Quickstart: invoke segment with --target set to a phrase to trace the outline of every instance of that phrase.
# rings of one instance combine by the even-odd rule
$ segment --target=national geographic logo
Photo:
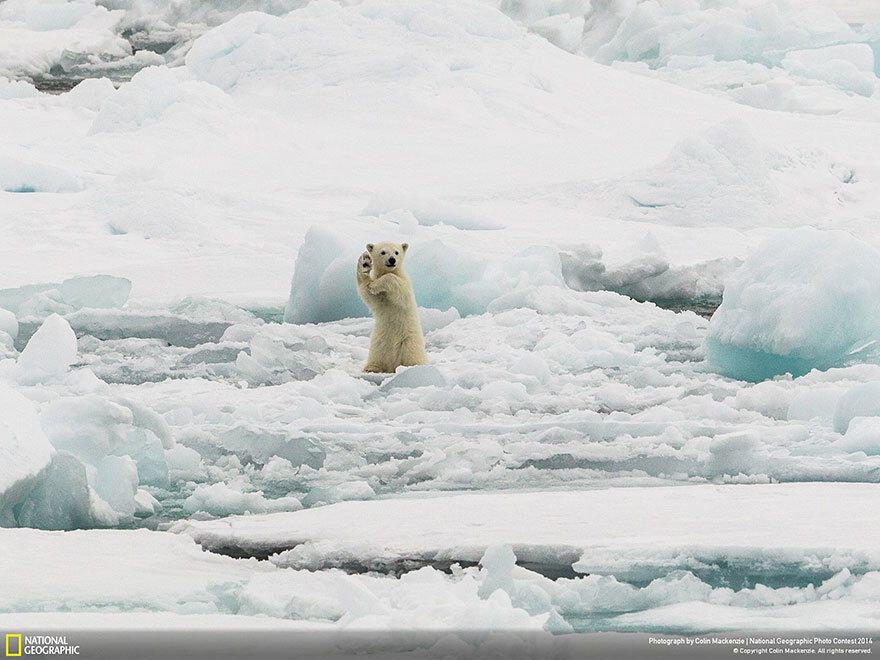
[[[24,635],[20,633],[6,633],[5,638],[5,657],[14,657],[41,656],[47,657],[60,656],[80,656],[80,645],[69,643],[66,635]]]
[[[22,656],[22,634],[6,634],[5,641],[5,653],[6,657],[18,657]]]

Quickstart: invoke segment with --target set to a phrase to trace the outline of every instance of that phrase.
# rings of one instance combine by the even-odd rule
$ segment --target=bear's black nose
[[[388,259],[388,263],[390,266],[394,266],[396,262],[396,258],[395,257],[391,257]]]

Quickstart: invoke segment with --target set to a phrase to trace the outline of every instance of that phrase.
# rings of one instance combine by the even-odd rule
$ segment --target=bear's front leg
[[[386,294],[392,291],[397,284],[397,277],[389,272],[373,281],[368,286],[369,292],[374,295]]]
[[[372,256],[366,251],[358,258],[357,271],[357,279],[359,283],[364,283],[370,280],[370,275],[372,267]]]

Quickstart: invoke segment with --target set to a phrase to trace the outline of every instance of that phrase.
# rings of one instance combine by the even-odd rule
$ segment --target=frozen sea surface
[[[619,579],[644,585],[678,570],[688,570],[714,585],[741,588],[778,580],[778,586],[828,579],[845,567],[858,574],[877,569],[880,561],[875,539],[880,531],[863,517],[862,507],[870,509],[880,494],[874,484],[799,484],[608,488],[585,491],[457,494],[338,503],[305,511],[235,517],[209,521],[184,521],[171,529],[190,536],[204,548],[220,554],[262,556],[279,566],[315,570],[337,567],[356,572],[378,571],[398,573],[427,565],[476,564],[493,545],[509,545],[521,564],[548,576],[587,574],[614,575]],[[540,512],[525,530],[520,522],[525,512]]]
[[[471,643],[486,643],[486,633],[589,630],[693,632],[703,630],[813,630],[820,620],[824,629],[876,631],[878,607],[876,530],[862,529],[853,518],[835,518],[828,486],[744,487],[658,489],[657,502],[700,515],[729,504],[725,528],[682,517],[668,535],[665,520],[640,515],[642,492],[624,490],[622,502],[611,491],[507,496],[478,495],[395,501],[387,509],[375,504],[330,506],[312,516],[294,513],[277,526],[269,519],[243,520],[238,538],[269,535],[316,539],[266,561],[235,559],[204,551],[186,536],[143,530],[54,533],[23,529],[7,532],[13,542],[2,559],[9,588],[0,598],[0,612],[33,612],[35,623],[61,608],[75,622],[78,610],[128,614],[131,626],[150,625],[146,615],[163,613],[175,626],[194,616],[220,623],[226,615],[261,616],[332,632],[381,629],[455,633]],[[377,514],[374,537],[390,558],[400,552],[418,560],[420,552],[437,551],[437,560],[469,557],[467,567],[455,562],[446,571],[427,565],[393,576],[381,572],[351,573],[336,568],[314,571],[296,565],[306,560],[370,557],[366,543],[340,529],[340,519],[364,529],[370,508]],[[711,573],[712,560],[732,548],[746,566],[802,565],[827,576],[807,584],[768,587],[702,579],[694,573]],[[583,552],[574,562],[575,575],[553,579],[517,564],[516,546],[523,557],[561,558],[560,540],[569,553]],[[818,508],[817,519],[827,524],[821,537],[782,536],[776,549],[766,545],[767,529],[783,523],[809,524],[809,508]],[[526,503],[557,513],[537,522],[534,537],[519,523]],[[834,495],[841,504],[872,500],[872,488],[851,486]],[[461,545],[448,530],[430,529],[430,518],[395,516],[422,512],[462,528]],[[593,503],[622,514],[616,519],[580,509]],[[642,579],[615,578],[615,570],[643,571]],[[295,531],[298,516],[317,527]],[[423,641],[416,635],[409,640],[384,640],[405,646]],[[820,548],[830,542],[841,549],[838,555]],[[646,557],[657,577],[644,575]]]
[[[245,625],[479,631],[803,629],[877,629],[879,544],[870,517],[880,472],[880,363],[876,348],[878,161],[877,16],[872,4],[738,1],[563,3],[457,1],[177,3],[7,0],[0,4],[0,211],[4,229],[0,286],[0,518],[2,533],[0,614],[20,623],[114,614],[129,625]],[[365,242],[405,239],[432,364],[382,376],[362,376],[371,324],[353,288],[353,265]],[[32,85],[80,80],[69,92],[47,95]],[[769,372],[744,369],[755,354],[779,358]],[[367,518],[386,519],[381,535],[358,526]],[[238,558],[208,553],[186,534]]]
[[[27,355],[44,355],[32,347],[3,366],[20,393],[34,400],[52,445],[95,469],[89,484],[115,501],[118,525],[157,525],[180,516],[292,510],[345,500],[450,490],[508,490],[705,483],[756,483],[806,481],[877,482],[880,452],[870,432],[876,410],[868,392],[880,378],[880,366],[866,363],[752,384],[713,374],[703,352],[709,322],[692,312],[674,313],[609,292],[579,292],[557,287],[535,287],[495,301],[492,312],[467,317],[422,310],[432,364],[366,380],[358,371],[368,347],[370,320],[363,318],[309,325],[269,324],[247,313],[204,300],[145,315],[179,319],[169,327],[186,330],[216,323],[225,328],[219,338],[193,346],[184,333],[170,337],[165,325],[152,326],[154,337],[97,339],[77,323],[107,324],[106,333],[122,332],[133,314],[84,309],[70,314],[79,340],[60,317],[29,340],[68,346],[49,361],[25,362]],[[103,483],[99,474],[118,475],[115,456],[132,461],[137,473],[127,485]]]
[[[441,490],[567,488],[587,486],[832,480],[876,482],[880,465],[871,440],[857,440],[849,420],[872,411],[846,408],[847,393],[880,378],[880,366],[865,364],[755,384],[736,382],[712,373],[702,352],[708,321],[690,312],[676,314],[608,292],[585,293],[555,288],[537,288],[496,306],[494,312],[465,318],[423,311],[432,366],[407,369],[396,375],[367,380],[357,371],[366,356],[371,321],[359,318],[308,326],[267,324],[252,316],[249,322],[230,324],[218,340],[189,347],[187,341],[168,342],[159,326],[155,338],[98,339],[82,334],[75,369],[49,387],[60,398],[47,412],[67,425],[66,436],[92,427],[97,397],[139,404],[161,418],[162,426],[146,425],[152,435],[174,439],[159,467],[163,476],[146,488],[165,506],[149,524],[200,511],[216,514],[318,505],[339,500]],[[45,398],[46,383],[23,389],[33,397]],[[100,414],[118,416],[111,404]],[[119,318],[97,310],[94,318]]]

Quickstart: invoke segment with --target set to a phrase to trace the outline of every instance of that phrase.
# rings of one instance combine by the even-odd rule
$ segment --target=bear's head
[[[367,250],[372,258],[372,261],[375,278],[387,273],[403,271],[403,260],[408,247],[407,243],[400,244],[388,242],[373,244],[367,244]]]

